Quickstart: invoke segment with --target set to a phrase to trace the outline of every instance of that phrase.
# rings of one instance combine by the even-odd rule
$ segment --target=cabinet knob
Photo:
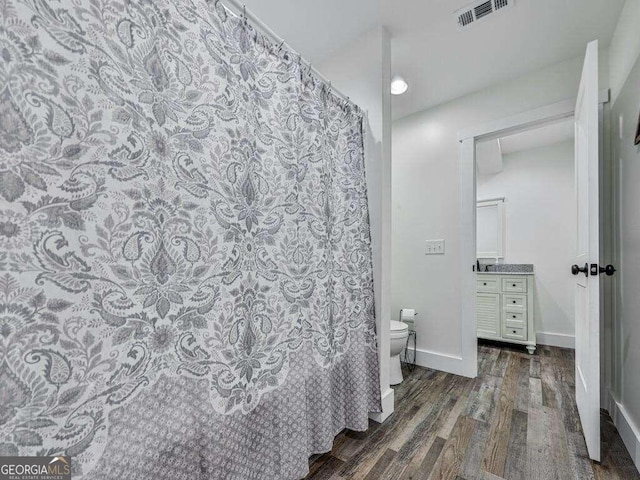
[[[516,317],[516,315],[511,316],[515,319]]]
[[[512,284],[513,287],[516,287],[516,284]]]
[[[488,284],[486,282],[482,284],[485,286]]]
[[[516,304],[516,301],[514,299],[513,304]]]

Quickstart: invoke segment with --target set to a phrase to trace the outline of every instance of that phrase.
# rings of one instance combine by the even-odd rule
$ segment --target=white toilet
[[[409,332],[409,328],[407,324],[402,322],[391,320],[391,327],[390,366],[390,385],[397,385],[402,383],[403,379],[400,356],[406,345]]]

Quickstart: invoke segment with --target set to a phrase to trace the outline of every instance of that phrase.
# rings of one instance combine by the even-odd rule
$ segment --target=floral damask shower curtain
[[[330,450],[333,438],[342,428],[367,429],[368,411],[379,411],[379,384],[374,315],[371,253],[364,169],[362,119],[356,106],[341,101],[305,71],[296,55],[271,43],[243,20],[230,15],[219,2],[208,4],[201,0],[5,0],[0,3],[0,455],[71,455],[75,478],[99,479],[296,478],[306,474],[308,454]]]

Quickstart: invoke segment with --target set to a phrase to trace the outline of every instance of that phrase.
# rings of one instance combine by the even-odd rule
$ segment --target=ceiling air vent
[[[492,1],[488,1],[486,2],[481,4],[475,7],[474,10],[476,20],[478,20],[494,12],[493,8]]]
[[[471,11],[466,11],[459,16],[459,22],[460,26],[466,26],[472,23],[474,20],[473,12]]]
[[[462,9],[458,10],[455,14],[457,18],[458,26],[461,29],[465,29],[499,11],[504,10],[508,7],[512,7],[515,1],[516,0],[480,0]]]

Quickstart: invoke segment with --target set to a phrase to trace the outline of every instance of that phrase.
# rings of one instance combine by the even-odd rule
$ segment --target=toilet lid
[[[400,332],[406,330],[408,330],[408,326],[406,323],[397,321],[391,321],[391,331],[394,332]]]

